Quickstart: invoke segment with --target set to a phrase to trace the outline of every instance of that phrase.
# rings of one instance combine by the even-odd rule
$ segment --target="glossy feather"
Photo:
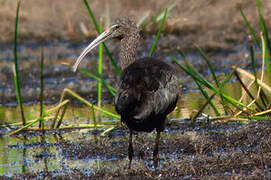
[[[117,93],[115,97],[115,104],[116,110],[121,116],[121,121],[126,124],[130,129],[138,131],[151,131],[155,128],[162,130],[164,129],[164,125],[167,114],[174,110],[178,99],[178,90],[177,79],[172,68],[167,64],[159,60],[151,58],[142,58],[144,59],[137,60],[123,71],[117,90]]]

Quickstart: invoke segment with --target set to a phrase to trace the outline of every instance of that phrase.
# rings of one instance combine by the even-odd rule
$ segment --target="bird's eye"
[[[116,30],[117,29],[121,27],[119,25],[115,25]]]

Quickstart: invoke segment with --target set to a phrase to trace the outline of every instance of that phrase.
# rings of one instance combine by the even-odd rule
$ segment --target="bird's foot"
[[[133,161],[129,160],[128,170],[129,169],[131,169],[131,162]]]
[[[132,143],[132,131],[130,131],[130,137],[129,141],[128,152],[129,164],[128,169],[132,168],[131,167],[132,160],[134,153]]]
[[[154,168],[157,169],[158,167],[159,162],[159,158],[158,153],[157,154],[153,156]]]

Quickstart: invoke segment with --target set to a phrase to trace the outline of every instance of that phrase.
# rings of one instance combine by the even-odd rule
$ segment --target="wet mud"
[[[11,177],[16,179],[28,178],[69,179],[80,178],[85,179],[89,178],[100,179],[237,179],[267,179],[271,178],[271,125],[270,121],[259,121],[246,124],[232,123],[216,123],[212,124],[198,123],[194,125],[190,125],[186,123],[172,122],[170,123],[161,137],[160,149],[159,151],[160,157],[159,168],[155,170],[152,163],[152,151],[155,135],[155,133],[140,133],[136,134],[133,142],[135,154],[131,169],[127,169],[128,163],[127,153],[128,141],[128,130],[124,127],[119,127],[102,137],[97,133],[97,140],[86,140],[87,136],[92,136],[89,134],[81,137],[75,141],[71,141],[62,139],[57,145],[65,162],[68,159],[73,161],[87,159],[96,159],[96,162],[100,162],[98,166],[91,164],[83,168],[73,168],[68,171],[61,170],[47,171],[40,170],[35,172],[27,172],[23,174],[17,174]]]

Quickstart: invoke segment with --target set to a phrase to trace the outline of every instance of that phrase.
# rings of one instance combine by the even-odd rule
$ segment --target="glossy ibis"
[[[155,169],[158,165],[158,149],[160,134],[160,132],[164,130],[167,115],[175,109],[178,98],[178,89],[177,78],[172,67],[162,61],[153,58],[147,57],[135,60],[136,50],[139,44],[140,37],[139,30],[134,22],[127,18],[117,18],[113,25],[101,34],[90,44],[86,47],[76,61],[73,68],[75,72],[79,64],[86,54],[99,44],[108,39],[117,38],[121,40],[120,56],[119,62],[122,73],[118,84],[117,91],[114,102],[116,110],[121,116],[121,121],[127,125],[130,131],[128,152],[129,162],[129,168],[130,168],[133,155],[132,136],[134,131],[139,131],[150,132],[156,129],[157,133],[154,146],[153,157]]]

